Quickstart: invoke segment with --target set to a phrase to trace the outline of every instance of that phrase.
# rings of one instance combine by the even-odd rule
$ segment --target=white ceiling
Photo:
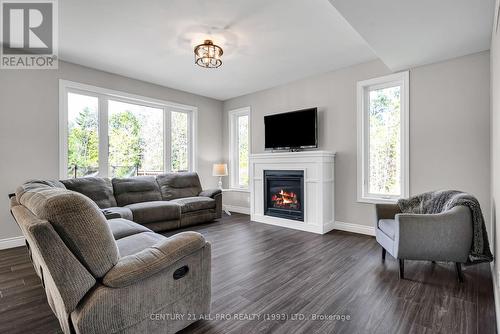
[[[152,0],[148,1],[126,0],[60,0],[60,58],[67,61],[222,100],[275,86],[318,73],[329,71],[379,58],[394,71],[443,60],[489,49],[494,13],[494,0],[216,0]],[[193,47],[209,37],[224,48],[223,65],[217,69],[203,69],[194,64]]]
[[[327,0],[156,0],[148,1],[126,0],[59,0],[60,8],[60,58],[67,61],[182,90],[222,100],[275,86],[314,74],[328,71],[375,59],[375,55],[366,43]],[[217,69],[203,69],[194,64],[193,47],[207,38],[211,38],[224,49],[223,66]]]
[[[394,71],[465,55],[489,49],[491,41],[495,0],[342,0],[329,0],[333,5],[363,37],[382,61]]]

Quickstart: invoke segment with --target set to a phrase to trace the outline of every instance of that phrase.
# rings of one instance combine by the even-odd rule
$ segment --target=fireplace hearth
[[[296,220],[300,221],[304,221],[304,211],[303,207],[304,189],[304,172],[295,170],[264,170],[264,215]]]

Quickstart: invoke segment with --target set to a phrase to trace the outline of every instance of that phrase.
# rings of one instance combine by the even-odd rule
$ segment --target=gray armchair
[[[382,260],[385,260],[386,251],[399,261],[399,269],[400,278],[404,279],[404,260],[418,260],[455,262],[458,278],[461,283],[463,279],[461,264],[466,262],[471,246],[473,234],[470,209],[464,206],[458,206],[448,211],[437,214],[409,214],[400,212],[398,205],[394,204],[376,204],[376,240],[382,247]]]

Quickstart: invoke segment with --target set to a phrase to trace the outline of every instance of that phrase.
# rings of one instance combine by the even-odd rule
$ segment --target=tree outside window
[[[409,195],[409,106],[409,72],[401,72],[386,76],[362,81],[357,83],[358,95],[358,181],[358,202],[380,203],[395,202],[398,198]]]
[[[249,119],[248,114],[243,116],[238,117],[238,173],[239,185],[244,187],[248,187],[249,181],[249,147],[249,139],[248,135]]]
[[[230,139],[230,183],[232,188],[248,188],[249,184],[249,165],[250,143],[250,108],[247,107],[231,111],[229,111]]]
[[[370,91],[369,130],[369,193],[398,196],[401,195],[401,186],[400,181],[401,177],[400,140],[400,129],[401,125],[400,110],[400,86]]]
[[[171,171],[185,171],[189,170],[188,157],[189,157],[188,146],[189,137],[188,120],[188,114],[184,112],[171,112],[171,130],[172,128],[171,137]]]
[[[98,171],[99,149],[98,126],[98,100],[94,97],[70,93],[68,96],[68,164],[67,177],[79,177],[96,175]]]
[[[61,165],[64,171],[62,176],[67,178],[93,176],[126,177],[138,175],[155,175],[170,171],[189,171],[192,167],[191,156],[193,152],[191,133],[193,111],[175,111],[166,105],[136,102],[132,99],[108,96],[98,90],[88,94],[78,89],[66,91],[66,107],[67,129],[61,128],[63,145],[66,149]]]

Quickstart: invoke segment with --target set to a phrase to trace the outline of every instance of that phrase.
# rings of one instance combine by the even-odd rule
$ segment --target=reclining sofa
[[[46,292],[49,305],[58,319],[64,333],[98,334],[103,333],[174,333],[186,327],[202,315],[209,314],[211,297],[211,247],[201,234],[194,232],[182,232],[168,238],[154,232],[151,228],[161,230],[190,225],[217,217],[218,200],[214,192],[199,192],[199,181],[195,182],[195,174],[188,173],[181,175],[164,175],[156,185],[153,181],[157,178],[151,177],[107,180],[94,178],[61,181],[30,181],[19,187],[11,197],[11,212],[23,232],[31,260]],[[133,222],[130,218],[139,221],[143,225]],[[79,193],[68,189],[80,189]],[[164,197],[172,200],[163,201]]]
[[[156,176],[143,176],[127,178],[115,178],[111,179],[94,177],[79,178],[62,180],[54,185],[81,193],[95,202],[107,218],[123,218],[143,225],[154,231],[164,231],[191,226],[197,224],[208,222],[221,217],[222,211],[222,195],[220,189],[212,189],[203,191],[197,174],[190,172],[183,172],[179,173],[169,173]]]

